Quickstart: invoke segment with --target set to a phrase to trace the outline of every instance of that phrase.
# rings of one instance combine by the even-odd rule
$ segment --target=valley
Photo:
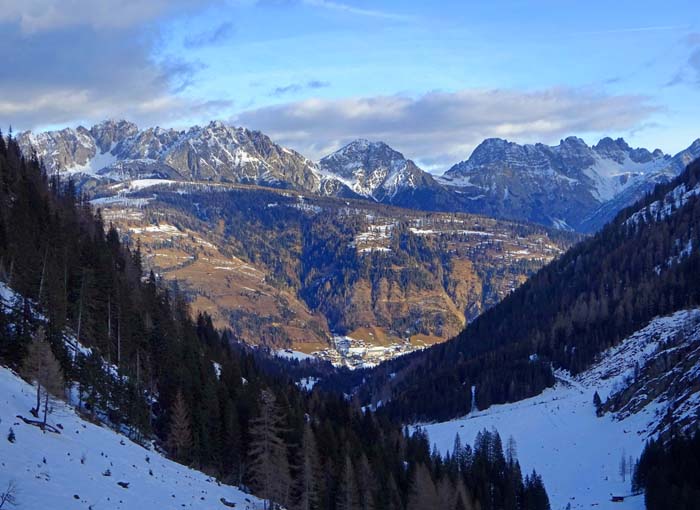
[[[375,2],[364,0],[69,0],[4,0],[0,6],[2,77],[0,81],[0,510],[700,510],[700,74],[700,11],[695,2]]]
[[[688,426],[700,409],[696,391],[690,395],[666,393],[680,387],[660,381],[650,383],[635,374],[655,365],[673,350],[686,348],[696,353],[700,346],[700,309],[691,309],[655,319],[642,329],[601,355],[600,361],[587,370],[575,376],[563,371],[557,372],[555,385],[534,397],[514,403],[497,405],[481,411],[475,410],[463,417],[446,422],[425,424],[424,428],[441,451],[450,451],[457,433],[468,444],[482,429],[497,429],[506,443],[512,436],[524,473],[536,467],[546,481],[553,509],[607,508],[613,495],[625,497],[625,501],[614,507],[625,509],[644,509],[644,497],[631,494],[629,457],[637,459],[648,439],[668,433],[667,413],[674,414],[675,422]],[[636,386],[639,394],[649,395],[631,412],[610,411],[597,417],[593,397],[597,391],[603,401],[612,402]],[[668,372],[688,375],[696,372],[700,366],[695,355],[691,368],[678,366]],[[620,468],[623,458],[628,471],[623,474]],[[686,386],[697,384],[698,380],[695,376]]]
[[[578,239],[576,235],[535,226],[474,216],[423,212],[390,207],[359,200],[324,197],[287,190],[221,183],[186,183],[163,180],[137,180],[96,188],[92,204],[100,209],[105,222],[112,223],[132,246],[139,246],[146,265],[187,293],[194,309],[211,314],[217,326],[231,328],[236,337],[248,343],[295,350],[350,367],[370,366],[386,359],[440,342],[456,334],[468,322],[516,288],[530,275]]]

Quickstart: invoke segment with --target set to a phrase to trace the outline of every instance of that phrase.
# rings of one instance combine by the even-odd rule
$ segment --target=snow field
[[[57,403],[49,419],[50,424],[62,427],[61,434],[42,432],[39,428],[24,423],[17,415],[31,418],[29,411],[35,399],[35,389],[5,367],[0,367],[0,492],[4,491],[11,480],[17,485],[17,508],[62,510],[73,509],[97,510],[112,509],[164,510],[169,509],[226,509],[221,497],[240,510],[256,510],[262,507],[262,502],[234,487],[220,484],[213,478],[167,459],[153,449],[149,450],[108,429],[83,420],[67,404]],[[7,438],[11,427],[17,437],[12,444]],[[128,483],[128,488],[121,487],[118,482]]]

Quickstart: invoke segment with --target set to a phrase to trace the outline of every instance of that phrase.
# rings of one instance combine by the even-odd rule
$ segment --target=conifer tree
[[[541,477],[533,470],[531,475],[526,476],[524,484],[524,495],[522,503],[523,510],[550,510],[550,502]]]
[[[374,496],[377,489],[376,485],[375,476],[366,454],[363,451],[358,461],[357,472],[357,479],[361,502],[360,507],[363,510],[374,510],[375,506]]]
[[[428,469],[425,464],[418,464],[413,477],[412,486],[408,499],[407,510],[424,510],[434,508],[441,508],[441,502],[435,485]]]
[[[283,437],[285,430],[284,425],[284,416],[277,403],[275,395],[270,390],[262,390],[259,399],[259,415],[250,421],[250,433],[251,439],[249,451],[250,462],[248,475],[250,479],[250,484],[259,496],[266,500],[265,509],[273,508],[277,504],[285,505],[288,498],[290,479],[286,444]]]
[[[596,412],[597,416],[602,416],[602,403],[601,398],[597,391],[595,391],[593,398],[593,402]]]
[[[336,510],[360,510],[361,504],[354,467],[350,456],[346,453],[337,492],[336,505]]]
[[[189,411],[181,391],[178,391],[171,410],[170,426],[167,444],[172,456],[179,461],[186,461],[190,460],[192,444],[192,435]]]
[[[319,508],[321,498],[320,489],[320,482],[322,477],[315,437],[310,424],[305,422],[301,449],[300,470],[298,476],[296,491],[296,496],[297,500],[295,506],[296,510],[314,510]]]
[[[46,425],[50,397],[60,397],[64,387],[63,376],[60,365],[53,353],[49,344],[46,339],[43,328],[39,328],[33,337],[28,349],[28,354],[23,366],[23,372],[26,377],[37,384],[36,407],[30,411],[38,418],[40,411],[43,397],[43,425]]]

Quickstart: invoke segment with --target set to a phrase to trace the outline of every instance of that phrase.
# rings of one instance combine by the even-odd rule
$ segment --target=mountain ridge
[[[584,232],[592,232],[600,228],[619,211],[651,191],[656,184],[670,181],[693,159],[700,156],[700,139],[672,157],[659,149],[632,148],[624,139],[604,137],[591,147],[575,135],[565,138],[555,147],[539,143],[522,145],[500,138],[488,138],[476,147],[469,158],[454,165],[439,177],[423,170],[413,161],[383,142],[359,138],[314,162],[295,151],[278,145],[264,133],[215,121],[181,130],[156,127],[141,129],[126,120],[107,120],[88,128],[80,126],[42,133],[22,132],[17,137],[25,153],[35,152],[50,171],[76,176],[92,187],[97,182],[117,182],[131,179],[160,178],[190,181],[230,182],[292,189],[343,198],[363,198],[377,202],[428,211],[477,213],[500,218],[534,222]]]

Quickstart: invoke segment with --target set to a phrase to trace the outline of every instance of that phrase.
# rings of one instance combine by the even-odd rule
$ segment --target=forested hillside
[[[658,186],[650,196],[622,212],[598,234],[570,249],[567,253],[544,268],[495,307],[485,312],[453,340],[429,350],[409,355],[380,367],[370,376],[363,397],[374,402],[381,400],[388,415],[406,420],[443,419],[466,414],[473,406],[483,410],[493,404],[516,401],[539,393],[554,382],[552,368],[564,368],[575,374],[589,366],[601,352],[648,323],[653,317],[696,305],[700,302],[700,231],[695,227],[700,220],[699,176],[700,162],[693,162],[683,174],[669,184]]]
[[[471,454],[459,447],[450,461],[431,452],[427,437],[419,432],[412,435],[341,397],[303,390],[274,362],[232,341],[231,335],[215,330],[209,316],[192,317],[183,296],[163,289],[153,274],[143,278],[140,249],[123,245],[114,229],[109,228],[71,184],[47,177],[37,161],[23,158],[15,140],[0,138],[0,264],[4,291],[0,317],[0,361],[38,383],[36,398],[63,397],[67,388],[80,413],[123,431],[134,440],[166,451],[172,458],[210,473],[226,483],[243,484],[264,499],[295,508],[376,509],[482,508],[543,509],[548,507],[542,483],[537,474],[523,478],[513,457],[505,466],[499,438],[491,436]],[[59,433],[45,414],[43,422],[29,419],[25,422]],[[509,499],[498,499],[502,487],[508,487]],[[40,415],[39,404],[31,414]]]
[[[532,225],[461,214],[424,213],[356,200],[349,200],[247,186],[153,180],[101,188],[93,202],[113,222],[122,237],[141,243],[144,263],[186,292],[195,309],[207,311],[219,327],[230,327],[241,341],[312,353],[332,349],[334,336],[345,336],[371,347],[419,348],[454,336],[471,320],[498,301],[548,261],[568,248],[580,236]]]
[[[687,510],[697,510],[700,506],[700,481],[697,475],[700,470],[700,432],[696,432],[692,437],[676,436],[665,443],[660,440],[650,441],[646,446],[635,466],[633,482],[634,489],[645,491],[645,501],[647,510],[660,510],[668,508],[675,508]]]

